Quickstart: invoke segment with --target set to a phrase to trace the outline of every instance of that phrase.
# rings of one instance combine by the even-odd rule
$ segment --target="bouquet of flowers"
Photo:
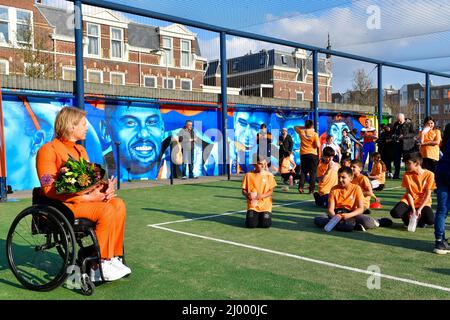
[[[55,183],[55,187],[57,194],[70,194],[81,195],[87,193],[100,186],[107,189],[108,183],[102,179],[105,175],[105,171],[99,164],[91,163],[81,157],[77,162],[73,157],[69,156],[69,158],[64,166],[60,170],[58,177]]]

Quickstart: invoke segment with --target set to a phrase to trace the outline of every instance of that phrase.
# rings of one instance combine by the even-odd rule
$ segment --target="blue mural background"
[[[108,169],[109,175],[116,175],[117,166],[120,166],[120,181],[150,179],[166,179],[170,177],[170,141],[184,125],[186,120],[193,120],[194,130],[199,138],[194,150],[194,176],[218,175],[222,154],[220,123],[220,110],[212,106],[198,107],[181,106],[164,103],[123,102],[96,100],[87,100],[85,104],[89,129],[85,144],[91,161],[98,163]],[[31,189],[39,184],[35,168],[36,153],[42,145],[52,140],[54,121],[57,113],[62,107],[75,105],[73,99],[63,98],[39,98],[4,95],[2,105],[4,117],[4,128],[6,151],[7,183],[15,190]],[[294,130],[295,126],[304,126],[305,120],[312,118],[312,114],[308,112],[230,108],[228,115],[228,135],[225,139],[229,145],[229,158],[232,174],[253,170],[251,163],[252,155],[257,152],[256,137],[262,123],[266,124],[273,137],[272,142],[272,171],[278,170],[278,138],[282,128],[286,127],[294,142],[294,155],[296,163],[300,164],[299,148],[301,140]],[[321,113],[319,119],[319,136],[323,142],[327,134],[332,134],[339,144],[343,127],[360,130],[366,117],[361,115]],[[119,142],[120,160],[117,153],[117,142]]]

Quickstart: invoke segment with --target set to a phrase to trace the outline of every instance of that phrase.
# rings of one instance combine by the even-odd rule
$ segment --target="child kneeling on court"
[[[292,152],[289,152],[289,155],[283,158],[281,165],[280,172],[280,173],[284,183],[289,182],[289,186],[292,186],[294,181],[300,179],[300,175],[297,175],[295,171],[296,167],[296,163],[294,161],[292,157]]]
[[[333,161],[333,157],[335,156],[335,152],[333,148],[329,147],[325,147],[323,150],[322,158],[317,168],[318,188],[318,192],[314,192],[314,196],[316,205],[320,207],[328,207],[328,196],[332,187],[338,184],[338,176],[339,164]]]
[[[393,218],[401,218],[404,224],[407,226],[413,213],[417,216],[417,227],[425,227],[425,225],[434,225],[434,214],[431,207],[432,203],[431,193],[436,187],[434,173],[428,170],[422,168],[422,156],[418,153],[410,153],[404,156],[404,160],[406,168],[406,172],[403,177],[402,182],[402,187],[406,188],[406,192],[402,197],[401,201],[396,204],[390,213]]]
[[[369,175],[369,179],[371,180],[372,187],[374,191],[381,191],[384,189],[385,183],[386,167],[385,163],[381,160],[381,156],[379,152],[374,152],[372,156],[373,163],[372,170]]]
[[[338,174],[338,184],[331,189],[328,202],[328,215],[316,217],[314,220],[315,225],[322,228],[336,215],[339,214],[341,218],[340,222],[336,225],[335,230],[349,232],[355,230],[366,231],[366,229],[371,229],[381,226],[387,226],[390,220],[391,219],[384,219],[376,220],[363,214],[364,208],[364,197],[361,188],[357,185],[352,183],[353,175],[352,169],[345,167],[339,169]]]
[[[352,183],[360,186],[362,190],[364,197],[364,214],[370,214],[370,204],[371,198],[377,199],[373,192],[371,183],[368,177],[362,174],[363,165],[362,161],[356,159],[351,161],[351,165],[350,167],[353,173],[353,178]]]
[[[264,170],[264,160],[257,158],[257,154],[255,154],[253,164],[254,162],[254,171],[245,174],[242,184],[242,194],[247,198],[247,211],[245,224],[247,228],[254,228],[258,227],[263,228],[268,228],[271,226],[272,210],[272,194],[274,189],[277,185],[274,176],[269,172]]]

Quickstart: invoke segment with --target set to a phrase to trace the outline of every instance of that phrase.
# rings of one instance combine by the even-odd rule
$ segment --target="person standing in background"
[[[402,157],[411,152],[413,152],[415,145],[414,137],[415,135],[415,131],[413,126],[411,122],[407,122],[403,113],[399,113],[397,117],[397,122],[394,123],[392,131],[393,131],[392,136],[394,144],[394,162],[395,170],[394,174],[393,179],[400,179],[400,168]]]
[[[257,149],[258,159],[267,159],[267,167],[270,168],[271,164],[271,151],[272,137],[271,133],[267,131],[267,126],[264,122],[260,127],[260,132],[258,133],[256,138],[257,142]]]
[[[287,128],[282,128],[281,134],[279,138],[279,159],[280,167],[285,157],[289,157],[293,150],[293,141],[292,137],[288,134]]]
[[[423,130],[419,134],[418,139],[420,143],[420,153],[423,159],[422,167],[435,173],[436,169],[436,164],[439,159],[439,155],[441,139],[441,134],[440,130],[436,129],[434,119],[431,117],[426,117],[424,120],[424,126]]]
[[[391,128],[388,124],[383,126],[383,131],[380,135],[378,141],[377,139],[378,150],[381,156],[381,160],[385,163],[386,167],[386,173],[387,177],[392,178],[393,176],[391,171],[392,169],[392,162],[394,158],[394,142],[392,138],[392,133]]]
[[[183,179],[187,179],[188,177],[191,179],[195,179],[198,177],[194,177],[193,171],[194,155],[194,148],[197,138],[195,134],[193,129],[191,120],[187,120],[184,127],[180,131],[178,135],[180,137],[179,141],[181,142],[182,146],[183,161],[182,166],[182,173]],[[189,174],[189,176],[186,175]]]
[[[362,158],[363,165],[363,169],[364,169],[368,156],[369,158],[369,162],[368,169],[369,173],[372,169],[372,156],[375,151],[375,141],[376,141],[378,137],[376,132],[376,128],[372,126],[372,122],[370,119],[366,119],[365,122],[365,127],[361,129],[361,137],[363,140],[363,160]]]

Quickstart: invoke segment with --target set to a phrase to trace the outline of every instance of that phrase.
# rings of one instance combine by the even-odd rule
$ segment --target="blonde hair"
[[[54,131],[55,129],[55,137],[58,138],[68,139],[73,130],[73,126],[78,125],[82,119],[86,116],[87,112],[77,108],[73,107],[63,107],[58,113],[55,120]]]

